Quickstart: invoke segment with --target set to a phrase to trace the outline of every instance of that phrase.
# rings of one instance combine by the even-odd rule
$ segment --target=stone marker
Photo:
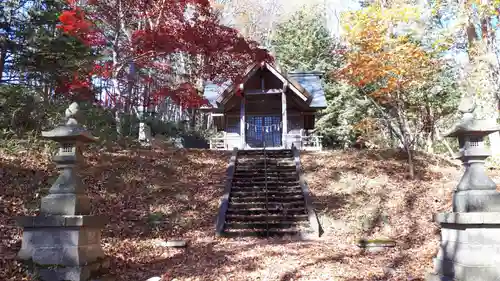
[[[166,246],[168,247],[177,248],[182,248],[187,247],[187,241],[178,239],[176,240],[170,240],[166,242]]]
[[[496,185],[485,173],[485,159],[490,155],[484,144],[484,137],[494,132],[500,131],[500,127],[494,122],[488,122],[484,120],[477,120],[472,117],[470,112],[465,112],[464,116],[461,121],[447,136],[452,137],[458,137],[460,150],[457,156],[463,163],[465,170],[464,174],[453,192],[453,209],[451,213],[440,213],[435,216],[435,221],[441,225],[441,240],[439,252],[434,261],[434,272],[428,275],[427,281],[448,280],[487,281],[500,281],[500,195],[496,190]]]
[[[84,281],[93,280],[107,269],[109,264],[100,245],[101,231],[106,222],[106,217],[90,215],[90,200],[86,193],[86,189],[76,173],[79,165],[83,160],[81,152],[83,144],[97,141],[84,127],[79,124],[81,113],[78,109],[78,104],[72,103],[65,113],[65,123],[48,132],[42,132],[42,136],[60,143],[58,151],[53,159],[60,174],[50,189],[49,194],[41,199],[40,215],[21,217],[17,219],[19,225],[24,228],[22,244],[18,257],[32,266],[33,272],[41,281]]]

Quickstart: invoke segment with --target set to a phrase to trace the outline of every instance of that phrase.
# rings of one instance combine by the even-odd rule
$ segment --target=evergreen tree
[[[354,88],[344,83],[336,81],[328,74],[340,68],[343,64],[343,53],[345,49],[337,38],[332,37],[327,27],[324,14],[320,12],[319,6],[308,9],[302,9],[288,20],[279,25],[272,40],[273,49],[280,67],[285,71],[321,71],[325,73],[323,80],[323,86],[325,90],[328,106],[321,114],[316,126],[316,132],[323,136],[325,146],[349,146],[354,143],[358,134],[356,125],[367,113],[368,104],[362,98]]]
[[[0,10],[0,45],[1,53],[5,58],[2,62],[3,76],[0,80],[0,84],[12,84],[21,85],[37,92],[47,99],[59,84],[72,78],[77,71],[91,68],[94,57],[89,48],[72,37],[66,35],[56,28],[59,23],[58,17],[67,4],[65,0],[43,0],[29,1],[7,0],[5,8]]]
[[[0,7],[0,137],[7,137],[13,132],[19,135],[31,131],[38,131],[51,125],[47,124],[58,119],[58,115],[61,111],[59,104],[68,102],[69,96],[59,94],[75,77],[75,73],[91,71],[95,57],[89,48],[74,38],[64,34],[57,28],[60,13],[67,5],[66,0],[5,0]]]
[[[303,9],[299,11],[287,21],[279,25],[271,41],[278,61],[281,68],[287,71],[326,71],[340,66],[340,62],[339,57],[334,55],[333,51],[339,48],[338,41],[333,38],[326,26],[325,16],[316,9]]]

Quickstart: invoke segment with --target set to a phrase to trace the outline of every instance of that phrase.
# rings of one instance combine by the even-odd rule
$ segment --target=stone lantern
[[[86,193],[85,187],[76,173],[79,165],[83,160],[81,149],[84,144],[97,141],[79,122],[81,113],[78,109],[78,104],[74,103],[65,111],[66,123],[48,132],[42,132],[42,136],[59,143],[59,148],[53,159],[60,174],[50,189],[48,195],[42,198],[39,216],[27,216],[18,218],[18,224],[24,228],[21,250],[18,254],[19,258],[30,264],[35,274],[43,281],[60,281],[64,280],[77,281],[85,281],[92,280],[103,272],[108,266],[105,256],[100,244],[101,236],[101,230],[106,222],[106,217],[90,215],[90,200]]]
[[[494,132],[500,131],[500,127],[494,122],[473,119],[472,114],[466,114],[462,120],[447,136],[458,138],[460,149],[458,157],[463,163],[465,170],[464,174],[453,192],[453,210],[449,213],[440,213],[435,216],[435,221],[439,223],[441,228],[441,239],[439,252],[434,261],[434,272],[428,276],[427,281],[448,280],[500,281],[500,194],[496,190],[496,185],[487,175],[485,169],[485,160],[490,155],[483,138]]]
[[[459,141],[459,145],[460,149],[458,157],[463,163],[465,171],[459,183],[453,193],[453,212],[461,213],[464,212],[483,212],[500,211],[500,194],[496,190],[496,184],[485,174],[485,161],[490,155],[490,154],[484,143],[484,138],[490,134],[495,132],[500,131],[500,126],[486,120],[472,120],[455,126],[457,127],[446,136],[451,137],[457,137]]]

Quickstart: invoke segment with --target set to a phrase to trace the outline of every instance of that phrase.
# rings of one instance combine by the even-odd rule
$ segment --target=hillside
[[[301,158],[325,233],[320,240],[307,242],[246,239],[215,239],[214,234],[214,221],[222,189],[229,153],[198,150],[177,150],[167,149],[143,150],[116,150],[93,151],[86,154],[88,161],[81,174],[88,187],[95,213],[110,215],[110,222],[103,232],[105,252],[112,258],[112,272],[121,280],[145,280],[150,277],[163,275],[166,280],[420,280],[431,267],[431,257],[437,253],[438,229],[431,220],[433,214],[449,208],[451,192],[460,175],[458,169],[440,161],[418,156],[418,178],[411,181],[405,177],[405,159],[396,153],[377,151],[359,151],[306,153]],[[12,259],[19,248],[21,233],[11,216],[35,212],[40,198],[55,178],[54,168],[45,154],[37,152],[23,152],[13,156],[4,151],[0,156],[1,193],[0,198],[0,280],[23,280],[18,266]],[[397,240],[398,246],[385,252],[373,253],[363,252],[355,244],[360,237],[373,238],[388,237]],[[184,250],[165,248],[164,241],[173,238],[188,239],[189,246]]]

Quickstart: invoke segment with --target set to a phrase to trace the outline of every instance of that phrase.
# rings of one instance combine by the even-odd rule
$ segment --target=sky
[[[327,21],[328,27],[332,35],[339,35],[340,33],[339,19],[342,12],[344,12],[352,10],[356,10],[360,8],[359,1],[355,0],[280,0],[285,8],[285,13],[292,13],[298,10],[304,6],[321,4],[325,6],[325,10],[327,17]]]

